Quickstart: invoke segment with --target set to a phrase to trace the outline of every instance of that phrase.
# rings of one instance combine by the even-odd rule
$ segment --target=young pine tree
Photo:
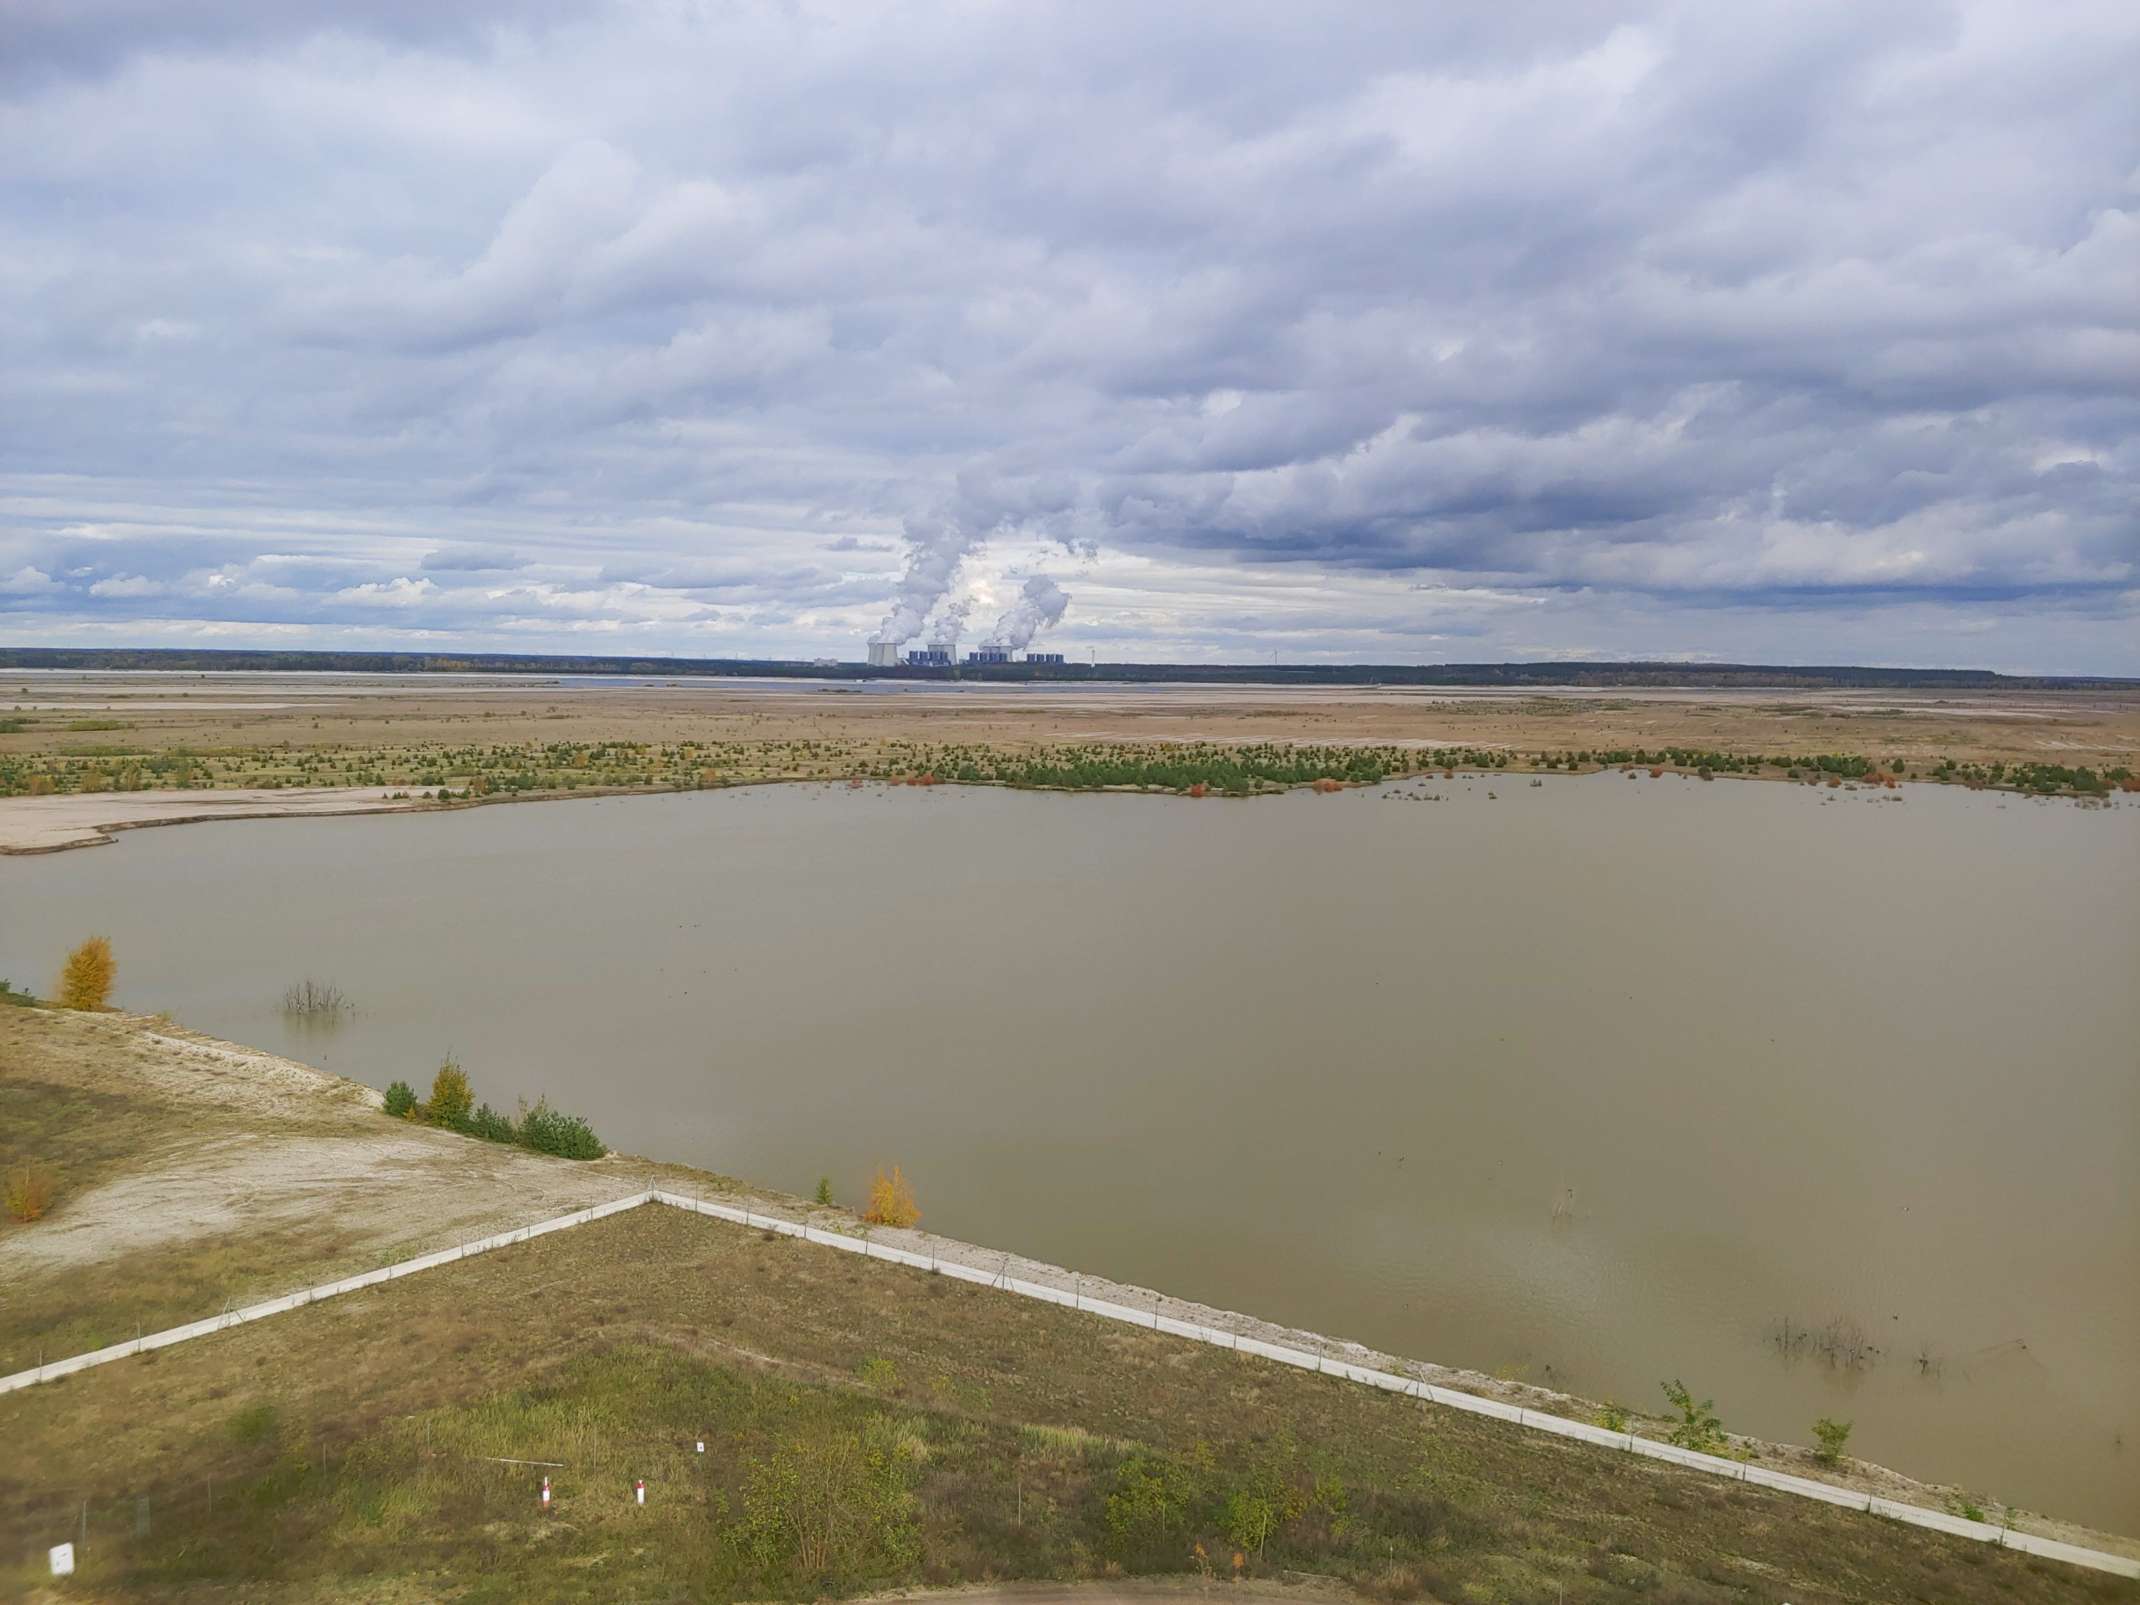
[[[469,1123],[473,1102],[472,1090],[468,1077],[455,1060],[448,1058],[441,1065],[435,1076],[426,1110],[426,1116],[430,1123],[456,1129],[464,1129]]]

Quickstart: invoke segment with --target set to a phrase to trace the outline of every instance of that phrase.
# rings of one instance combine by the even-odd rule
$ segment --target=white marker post
[[[49,1554],[50,1573],[53,1577],[71,1576],[76,1570],[75,1545],[71,1542],[50,1547]]]
[[[638,1506],[644,1506],[646,1497],[646,1486],[643,1479],[636,1479],[634,1484],[635,1500]]]
[[[695,1447],[697,1453],[703,1455],[706,1451],[706,1445],[704,1440],[696,1440]]]
[[[542,1479],[540,1495],[540,1509],[542,1514],[546,1515],[550,1512],[552,1495],[550,1478],[545,1474]]]

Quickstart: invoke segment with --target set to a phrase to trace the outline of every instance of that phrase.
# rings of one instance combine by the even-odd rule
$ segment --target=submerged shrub
[[[407,1081],[397,1079],[391,1083],[385,1092],[384,1113],[393,1118],[409,1118],[415,1111],[416,1099],[413,1089]]]
[[[352,1007],[342,989],[331,983],[307,977],[286,987],[282,998],[282,1010],[287,1015],[316,1019],[337,1019]]]
[[[607,1150],[585,1119],[554,1110],[543,1097],[531,1108],[526,1110],[519,1124],[518,1139],[521,1144],[535,1151],[576,1160],[600,1159]]]

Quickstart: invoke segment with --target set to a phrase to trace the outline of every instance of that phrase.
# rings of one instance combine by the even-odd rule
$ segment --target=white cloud
[[[0,582],[0,594],[19,596],[40,596],[60,591],[62,587],[45,572],[33,566],[25,565]]]
[[[94,582],[88,587],[90,596],[105,598],[140,598],[166,595],[167,587],[159,582],[140,575],[117,575]]]
[[[437,595],[440,588],[430,579],[399,576],[385,582],[371,582],[345,587],[332,593],[335,600],[371,606],[406,607],[424,602]]]

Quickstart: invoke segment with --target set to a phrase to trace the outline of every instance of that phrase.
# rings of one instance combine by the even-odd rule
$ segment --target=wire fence
[[[1066,1287],[1009,1274],[1010,1255],[998,1270],[876,1241],[872,1234],[833,1231],[751,1209],[652,1188],[615,1200],[327,1284],[0,1378],[1,1394],[284,1312],[654,1203],[913,1268],[1266,1359],[1511,1424],[1938,1531],[2120,1576],[2140,1579],[2140,1559],[2105,1552],[1650,1439],[1347,1361],[1332,1355],[1246,1336],[1239,1331],[1168,1317],[1158,1302],[1146,1309],[1086,1295],[1076,1274]],[[156,1494],[147,1491],[74,1502],[55,1494],[37,1511],[54,1544],[121,1534],[146,1538],[157,1515]],[[163,1497],[167,1515],[173,1499],[195,1498],[193,1491]],[[213,1484],[197,1495],[212,1511]]]

